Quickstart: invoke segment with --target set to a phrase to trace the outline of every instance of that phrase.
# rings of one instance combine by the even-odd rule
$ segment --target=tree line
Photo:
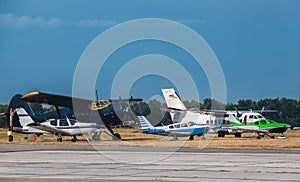
[[[193,100],[191,101],[183,101],[184,105],[189,109],[194,108],[200,110],[208,110],[212,109],[216,110],[220,109],[224,110],[234,110],[236,109],[242,111],[253,109],[251,110],[260,110],[264,107],[265,110],[275,110],[278,112],[264,112],[263,114],[267,119],[271,119],[275,121],[280,122],[287,123],[293,126],[300,126],[300,100],[289,99],[284,97],[282,98],[269,98],[263,99],[256,101],[249,99],[244,99],[238,100],[238,102],[234,104],[233,103],[225,104],[209,98],[204,99],[202,103]],[[132,112],[136,115],[142,115],[147,116],[149,120],[158,122],[156,123],[167,124],[172,123],[169,113],[161,109],[166,106],[165,103],[162,103],[156,100],[150,100],[149,103],[143,102],[135,103],[130,106]],[[53,109],[51,108],[44,108],[38,104],[30,104],[34,112],[37,114],[39,114]],[[0,113],[4,113],[7,112],[8,105],[4,104],[0,104]],[[4,127],[8,125],[5,117],[0,117],[0,127]]]
[[[226,104],[220,102],[213,99],[208,98],[204,99],[203,103],[200,103],[194,100],[190,101],[183,101],[184,104],[188,109],[195,108],[195,110],[228,110],[235,111],[237,108],[237,111],[242,111],[257,110],[262,111],[263,107],[265,112],[261,114],[268,119],[270,119],[278,122],[287,123],[294,127],[295,126],[300,126],[300,100],[289,99],[284,97],[282,98],[275,98],[273,99],[269,98],[263,99],[256,101],[249,99],[243,99],[239,100],[236,104],[232,103]],[[164,124],[167,124],[171,122],[171,119],[168,113],[166,113],[160,109],[166,105],[155,100],[151,100],[148,104],[143,102],[136,104],[131,106],[132,111],[136,114],[141,114],[145,116],[149,115],[152,120],[155,120],[155,118],[162,118],[161,122]],[[273,110],[276,112],[266,112],[269,110]],[[154,112],[156,114],[151,115],[150,112]]]

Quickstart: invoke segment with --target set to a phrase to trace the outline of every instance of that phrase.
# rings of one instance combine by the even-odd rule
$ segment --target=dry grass
[[[195,137],[195,140],[191,141],[188,140],[188,137],[180,137],[179,140],[173,141],[172,137],[164,136],[142,134],[140,130],[134,129],[115,129],[115,131],[122,135],[122,141],[112,141],[112,137],[105,133],[101,134],[101,141],[94,142],[88,143],[85,136],[79,136],[77,142],[73,143],[70,141],[72,137],[68,136],[63,137],[64,141],[60,143],[56,142],[56,137],[52,136],[41,136],[35,141],[23,140],[26,135],[14,133],[14,141],[11,143],[20,144],[32,144],[51,145],[55,144],[62,145],[86,145],[109,146],[123,145],[130,146],[140,146],[163,147],[172,147],[179,148],[177,147],[196,148],[211,148],[254,149],[271,149],[294,150],[300,150],[300,130],[290,131],[285,132],[286,139],[277,138],[281,135],[276,135],[275,139],[270,139],[269,137],[265,137],[260,140],[256,139],[256,134],[252,133],[243,134],[241,138],[236,138],[230,134],[224,138],[219,138],[214,134],[210,134],[206,135],[206,140],[202,140],[198,137]],[[8,131],[0,128],[0,144],[9,143],[6,132]]]

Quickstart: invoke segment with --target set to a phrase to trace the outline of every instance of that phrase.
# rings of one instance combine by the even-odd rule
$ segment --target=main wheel
[[[76,134],[75,137],[74,135],[71,141],[72,142],[76,142],[77,140]]]
[[[60,134],[58,134],[57,138],[57,142],[62,142],[62,135]]]
[[[99,141],[100,139],[100,135],[99,135],[96,133],[94,133],[93,137],[92,135],[92,140]]]
[[[241,137],[241,133],[235,133],[235,137],[241,138],[239,137]]]
[[[225,132],[219,132],[218,135],[218,137],[225,137]]]
[[[114,138],[112,139],[116,140],[120,140],[121,138],[120,134],[116,133],[114,134]]]
[[[9,135],[9,142],[12,142],[13,140],[13,136],[11,135]]]
[[[194,140],[194,136],[191,135],[189,138],[189,140]]]

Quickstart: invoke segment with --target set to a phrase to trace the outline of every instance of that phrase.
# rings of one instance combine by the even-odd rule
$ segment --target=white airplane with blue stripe
[[[172,124],[164,126],[159,126],[155,127],[148,121],[146,117],[142,116],[138,116],[139,121],[141,125],[142,131],[144,133],[149,134],[168,135],[175,137],[172,139],[176,140],[178,135],[179,136],[189,136],[189,140],[193,140],[195,135],[196,136],[201,136],[209,130],[209,125],[197,125],[196,123],[192,122],[184,122]]]

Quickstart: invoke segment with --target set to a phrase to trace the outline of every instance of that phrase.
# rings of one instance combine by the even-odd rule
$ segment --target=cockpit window
[[[261,120],[261,124],[266,124],[266,120]]]
[[[249,119],[253,119],[253,117],[255,116],[251,115],[250,114]]]
[[[257,116],[259,119],[264,118],[260,115],[257,115]]]
[[[50,125],[55,126],[57,126],[57,120],[52,120],[51,122],[50,120]]]

